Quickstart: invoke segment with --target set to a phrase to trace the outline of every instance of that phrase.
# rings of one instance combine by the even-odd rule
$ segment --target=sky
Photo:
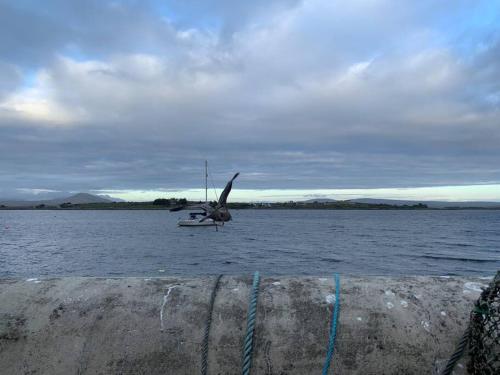
[[[128,1],[0,0],[0,198],[33,199],[48,198],[83,191],[131,200],[148,200],[160,197],[203,198],[204,159],[209,161],[211,195],[215,186],[220,190],[235,171],[240,171],[230,200],[247,201],[297,200],[324,197],[338,199],[365,197],[425,200],[500,200],[500,0],[459,0],[428,1],[384,0],[237,1],[219,0]]]

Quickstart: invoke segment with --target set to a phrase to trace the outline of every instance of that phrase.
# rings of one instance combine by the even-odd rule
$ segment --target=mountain
[[[109,199],[98,196],[86,193],[78,193],[74,195],[66,198],[62,198],[49,200],[44,204],[53,205],[58,205],[64,203],[78,204],[97,203],[108,203],[113,202]]]
[[[97,203],[109,203],[113,200],[108,199],[98,196],[86,193],[78,193],[69,197],[52,199],[48,200],[28,201],[0,201],[0,205],[8,207],[34,207],[39,205],[52,206],[58,206],[64,203],[78,204]]]
[[[471,208],[475,207],[480,208],[487,208],[500,207],[500,202],[476,202],[472,201],[462,202],[435,201],[415,200],[403,200],[383,199],[362,198],[358,199],[353,199],[348,201],[351,202],[359,203],[378,204],[401,205],[415,205],[419,203],[425,204],[430,208],[450,208],[454,207]]]

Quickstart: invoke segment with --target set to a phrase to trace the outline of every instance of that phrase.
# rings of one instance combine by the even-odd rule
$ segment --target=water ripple
[[[233,221],[216,232],[213,228],[180,228],[175,225],[178,216],[165,211],[61,211],[56,214],[46,211],[0,211],[0,277],[28,277],[65,275],[94,276],[139,276],[158,275],[158,270],[164,270],[165,275],[195,275],[225,273],[248,273],[258,269],[266,275],[330,275],[333,270],[346,274],[387,275],[399,274],[408,275],[428,274],[437,275],[492,275],[500,266],[500,211],[477,210],[457,211],[391,211],[233,210]]]

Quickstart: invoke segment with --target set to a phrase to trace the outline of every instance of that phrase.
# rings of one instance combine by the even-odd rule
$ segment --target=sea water
[[[406,211],[370,210],[232,210],[233,220],[217,231],[213,227],[179,228],[176,223],[182,212],[171,213],[167,211],[91,211],[21,210],[17,211],[0,211],[0,277],[95,276],[160,276],[173,275],[194,276],[210,274],[233,274],[248,273],[258,270],[264,275],[330,275],[334,272],[345,274],[380,275],[493,275],[500,267],[500,211],[488,210],[410,210]]]

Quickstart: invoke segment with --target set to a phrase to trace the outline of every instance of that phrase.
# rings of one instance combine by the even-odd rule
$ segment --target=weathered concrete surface
[[[195,374],[200,372],[200,349],[213,278],[54,278],[22,280],[0,280],[0,374]],[[341,309],[336,349],[331,374],[431,374],[446,361],[463,331],[474,301],[489,280],[478,278],[409,277],[405,278],[371,277],[341,277]],[[305,277],[301,278],[265,278],[261,281],[252,374],[305,374],[320,373],[326,352],[334,289],[332,278]],[[223,277],[216,299],[210,338],[209,369],[210,374],[240,374],[241,354],[251,282],[249,277]]]

